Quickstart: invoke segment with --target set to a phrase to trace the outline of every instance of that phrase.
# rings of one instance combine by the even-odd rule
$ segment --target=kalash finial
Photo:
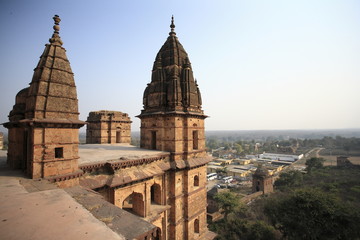
[[[175,35],[177,34],[174,32],[175,27],[174,22],[174,17],[172,14],[170,29],[171,27],[171,32],[169,34],[170,36]]]
[[[54,27],[53,25],[54,32],[52,36],[53,37],[49,39],[49,42],[54,45],[59,45],[60,47],[63,43],[61,39],[60,38],[59,34],[60,28],[59,24],[61,20],[59,16],[58,15],[54,15],[53,19],[54,21]]]

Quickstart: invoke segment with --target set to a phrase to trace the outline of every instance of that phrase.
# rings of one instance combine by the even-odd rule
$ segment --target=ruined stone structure
[[[102,111],[96,111],[90,112],[87,121],[86,142],[87,144],[96,143],[101,143],[99,144],[108,143],[131,143],[131,121],[129,116],[125,113],[114,111],[100,110]]]
[[[342,167],[351,167],[353,165],[349,159],[349,157],[345,156],[338,156],[337,159],[337,166]]]
[[[49,39],[50,43],[45,45],[45,49],[34,71],[33,77],[29,87],[22,90],[16,95],[15,105],[9,115],[9,122],[3,125],[9,130],[8,164],[14,168],[25,170],[28,175],[32,178],[46,178],[61,175],[70,175],[74,178],[79,173],[78,168],[78,144],[79,140],[78,129],[86,123],[79,120],[78,103],[76,88],[72,71],[66,55],[66,51],[62,46],[63,43],[59,35],[59,25],[60,19],[56,14],[54,18],[55,23],[53,36]]]
[[[260,191],[264,193],[262,194],[265,194],[273,192],[273,180],[272,176],[270,176],[267,170],[261,165],[257,168],[257,169],[253,175],[252,190],[254,193]]]
[[[130,118],[125,113],[110,111],[91,112],[88,118],[87,143],[102,143],[79,145],[78,129],[86,123],[78,120],[78,105],[74,80],[59,34],[59,17],[55,16],[54,34],[47,45],[36,69],[30,87],[22,90],[16,95],[16,102],[9,116],[9,122],[3,125],[9,129],[9,141],[8,162],[11,167],[24,169],[31,178],[45,178],[63,188],[76,184],[99,193],[96,197],[91,197],[95,192],[83,194],[83,189],[72,188],[67,190],[95,216],[124,239],[212,239],[215,235],[207,230],[206,215],[206,164],[212,159],[205,153],[204,119],[208,116],[203,114],[200,91],[193,76],[191,65],[187,54],[178,40],[174,31],[175,26],[172,20],[169,36],[157,55],[154,64],[151,81],[146,88],[144,94],[144,108],[139,116],[141,120],[141,149],[127,144],[112,144],[118,142],[130,142]],[[104,208],[104,199],[118,207],[110,217],[103,217],[110,207]],[[101,207],[94,212],[94,204]]]

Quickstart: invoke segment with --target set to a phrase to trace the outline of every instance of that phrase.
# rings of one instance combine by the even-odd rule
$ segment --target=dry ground
[[[324,155],[320,155],[320,157],[324,158],[326,160],[324,164],[326,166],[332,165],[335,166],[336,164],[336,162],[337,156]],[[360,156],[355,156],[357,157],[353,156],[355,157],[349,157],[349,159],[353,164],[360,165]]]

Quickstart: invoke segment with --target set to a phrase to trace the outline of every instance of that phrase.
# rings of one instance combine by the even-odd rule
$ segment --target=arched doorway
[[[116,134],[116,143],[121,143],[121,136],[122,138],[121,133],[121,128],[119,127],[117,127]]]
[[[257,192],[260,191],[260,181],[257,181],[256,190]]]
[[[123,206],[122,207],[123,209],[140,216],[143,217],[145,217],[145,210],[143,196],[141,193],[134,192],[128,196],[123,202]]]

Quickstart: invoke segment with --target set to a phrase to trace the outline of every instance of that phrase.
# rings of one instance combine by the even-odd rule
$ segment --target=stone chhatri
[[[102,143],[100,144],[109,143],[131,143],[131,120],[127,113],[116,111],[101,110],[99,111],[94,111],[90,112],[87,121],[86,139],[86,143],[90,144],[93,143]]]

